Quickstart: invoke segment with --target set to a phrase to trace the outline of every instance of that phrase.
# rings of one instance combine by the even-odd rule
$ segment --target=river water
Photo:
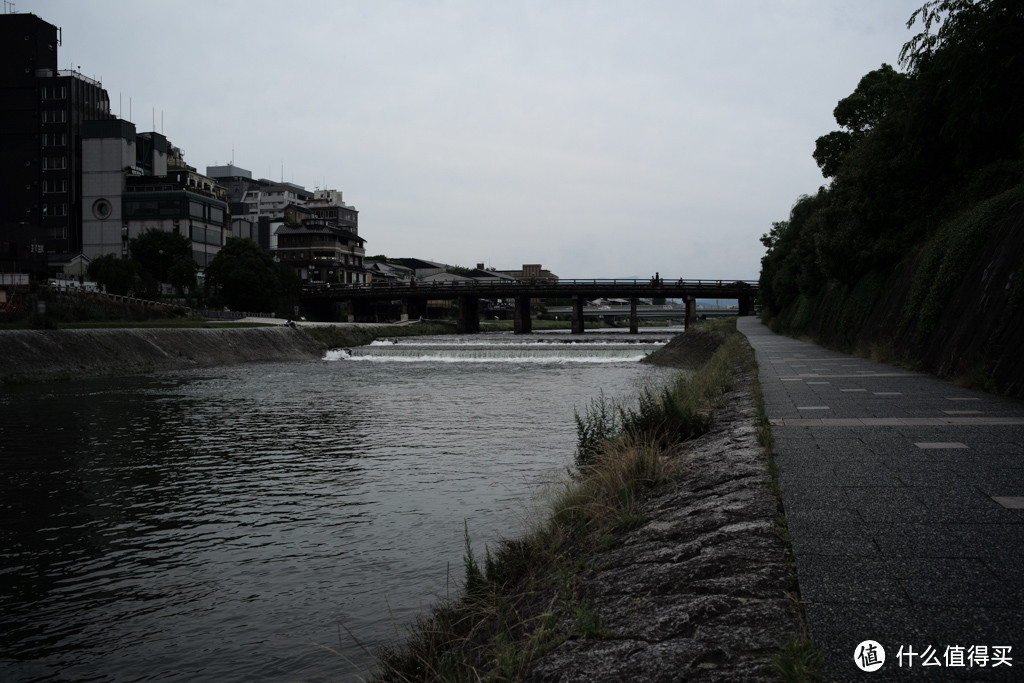
[[[674,334],[674,330],[633,335],[540,333],[521,338],[508,334],[403,339],[328,353],[324,360],[243,366],[0,388],[0,680],[192,681],[353,680],[366,673],[367,652],[400,636],[417,614],[461,583],[465,524],[477,550],[524,529],[546,486],[563,476],[576,446],[573,414],[601,394],[612,400],[635,396],[640,386],[666,381],[673,373],[636,362]]]

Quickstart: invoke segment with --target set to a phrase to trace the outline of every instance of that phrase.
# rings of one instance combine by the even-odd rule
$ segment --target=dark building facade
[[[0,271],[30,272],[36,277],[45,277],[48,260],[59,260],[81,251],[82,200],[81,183],[82,171],[81,134],[84,121],[111,118],[109,97],[101,84],[74,71],[58,71],[57,53],[60,42],[60,29],[31,14],[0,14],[0,184],[3,194],[0,204]]]
[[[322,218],[307,218],[298,223],[282,225],[277,231],[277,248],[274,253],[276,260],[293,268],[298,276],[305,281],[349,284],[366,282],[364,240],[351,229],[340,227],[331,220]]]

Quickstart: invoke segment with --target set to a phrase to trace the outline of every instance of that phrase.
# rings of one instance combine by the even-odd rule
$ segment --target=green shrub
[[[601,392],[597,399],[591,399],[582,416],[574,409],[574,416],[577,433],[577,445],[575,457],[575,464],[577,469],[587,466],[598,452],[603,442],[617,433],[619,429],[616,412],[613,406]]]
[[[969,266],[991,231],[1013,204],[1024,199],[1024,186],[1020,186],[972,206],[942,224],[928,242],[920,265],[914,276],[900,328],[901,332],[916,327],[916,341],[923,341],[932,332],[954,291],[960,284]]]

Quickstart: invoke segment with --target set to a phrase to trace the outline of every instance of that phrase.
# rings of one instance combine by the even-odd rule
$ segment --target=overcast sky
[[[481,262],[503,270],[539,262],[563,278],[640,277],[757,279],[763,248],[758,239],[803,194],[812,194],[825,182],[811,156],[817,137],[837,128],[831,112],[867,72],[897,61],[900,48],[912,35],[905,22],[923,0],[477,1],[257,1],[17,0],[16,11],[33,13],[64,30],[58,64],[102,81],[111,98],[113,113],[169,137],[196,169],[233,162],[260,177],[340,190],[358,210],[368,255],[411,256],[469,267]]]

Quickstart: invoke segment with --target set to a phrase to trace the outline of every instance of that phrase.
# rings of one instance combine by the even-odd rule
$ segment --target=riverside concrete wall
[[[136,328],[132,329],[0,330],[0,381],[42,381],[77,377],[119,375],[247,362],[316,359],[322,356],[321,346],[302,331],[283,327],[265,328],[179,329]]]

